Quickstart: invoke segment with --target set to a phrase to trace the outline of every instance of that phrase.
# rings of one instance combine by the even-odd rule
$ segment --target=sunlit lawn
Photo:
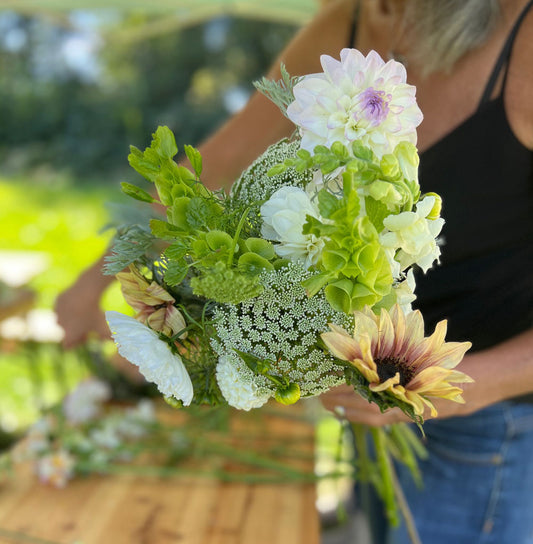
[[[109,243],[112,232],[100,233],[108,219],[104,203],[121,198],[118,184],[91,184],[85,181],[79,183],[60,177],[52,180],[0,179],[0,250],[40,252],[47,258],[47,267],[30,281],[29,285],[37,294],[35,306],[39,308],[53,308],[55,298],[64,289],[73,282],[79,273],[98,258]],[[0,424],[11,430],[27,424],[37,416],[40,407],[55,401],[87,372],[76,353],[63,353],[57,345],[22,344],[18,345],[4,341],[0,348]],[[104,297],[103,306],[121,310],[124,305],[118,289],[114,285]]]

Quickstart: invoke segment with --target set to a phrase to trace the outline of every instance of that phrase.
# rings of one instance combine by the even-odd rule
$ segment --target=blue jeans
[[[407,471],[399,468],[399,476],[423,544],[533,544],[533,404],[503,402],[466,417],[429,421],[424,426],[427,438],[428,460],[421,462],[424,485],[422,490],[417,489]],[[403,525],[388,534],[388,544],[408,544],[410,540]]]

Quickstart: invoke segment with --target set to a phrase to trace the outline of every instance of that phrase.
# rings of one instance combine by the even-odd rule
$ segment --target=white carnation
[[[432,266],[433,262],[439,258],[440,252],[436,239],[445,221],[441,218],[433,219],[427,219],[435,203],[435,197],[427,196],[417,204],[415,211],[389,215],[383,221],[386,231],[380,235],[380,242],[389,251],[389,255],[394,253],[396,261],[400,263],[401,271],[416,263],[425,272]]]
[[[261,216],[263,220],[262,234],[264,238],[280,242],[275,248],[277,254],[281,257],[285,257],[294,262],[301,262],[306,269],[318,262],[324,245],[324,241],[312,234],[308,235],[302,233],[303,227],[307,220],[305,216],[309,215],[316,218],[320,217],[319,213],[304,190],[296,187],[287,186],[281,188],[274,193],[270,199],[261,206]]]
[[[272,395],[270,393],[262,391],[254,381],[254,374],[239,357],[221,356],[218,362],[216,372],[218,384],[223,395],[229,405],[241,410],[249,411],[253,408],[258,408],[264,405]]]
[[[156,384],[160,392],[167,396],[171,396],[182,401],[185,406],[189,406],[193,398],[193,386],[189,375],[179,355],[172,353],[168,344],[158,338],[158,334],[133,318],[114,311],[108,311],[105,316],[120,354],[138,367],[147,380]]]

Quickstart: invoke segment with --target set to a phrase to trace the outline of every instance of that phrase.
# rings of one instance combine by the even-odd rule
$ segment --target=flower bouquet
[[[470,379],[455,369],[470,343],[445,343],[446,322],[441,322],[431,337],[424,338],[422,315],[411,309],[415,288],[414,267],[427,271],[440,255],[437,237],[443,225],[440,196],[420,193],[417,170],[416,128],[423,118],[415,99],[415,87],[406,84],[405,67],[394,61],[385,62],[373,50],[366,57],[356,50],[343,49],[339,60],[322,55],[323,72],[294,79],[282,68],[282,81],[261,80],[255,86],[274,101],[297,128],[293,137],[272,145],[238,178],[229,194],[209,191],[201,182],[202,157],[196,148],[184,146],[192,170],[173,162],[178,150],[171,130],[159,126],[148,149],[131,148],[130,166],[155,185],[156,198],[141,188],[123,182],[123,191],[139,200],[164,206],[166,218],[150,220],[150,226],[131,225],[120,230],[105,271],[118,276],[126,301],[137,311],[135,318],[109,311],[106,317],[120,352],[175,406],[228,404],[242,411],[260,407],[271,399],[288,405],[347,382],[355,391],[384,410],[397,406],[421,425],[426,406],[436,415],[431,397],[443,397],[462,402],[459,384]],[[375,465],[363,454],[365,438],[356,433],[361,456],[359,476],[369,478],[384,498],[392,521],[396,520],[391,454],[416,469],[413,437],[404,425],[372,432],[379,453]]]

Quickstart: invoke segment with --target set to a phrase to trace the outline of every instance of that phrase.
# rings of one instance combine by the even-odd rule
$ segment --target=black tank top
[[[509,124],[504,108],[504,94],[514,41],[524,17],[533,5],[530,0],[515,24],[496,62],[476,112],[421,155],[419,175],[422,192],[434,191],[442,196],[444,225],[442,232],[441,263],[425,273],[417,273],[416,299],[414,306],[422,311],[429,334],[439,320],[448,319],[448,341],[470,340],[473,344],[472,351],[491,347],[533,326],[533,153],[516,138]],[[495,99],[490,99],[503,69],[503,82],[500,93]],[[520,399],[533,402],[533,394]],[[352,45],[355,34],[350,35]]]

